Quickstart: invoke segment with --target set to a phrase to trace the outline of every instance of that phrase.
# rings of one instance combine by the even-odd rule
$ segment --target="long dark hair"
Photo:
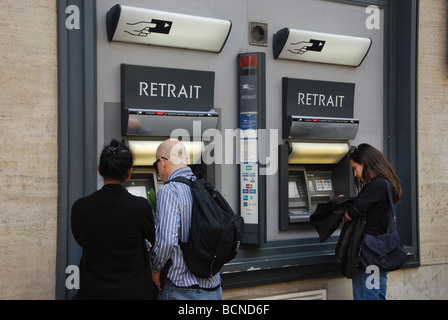
[[[400,181],[395,171],[384,155],[379,150],[368,144],[361,144],[353,150],[349,157],[353,161],[359,164],[363,165],[363,173],[362,175],[363,181],[355,177],[354,180],[354,186],[355,192],[359,192],[365,184],[374,178],[379,177],[387,179],[393,187],[393,197],[394,203],[400,202],[402,193]]]
[[[127,171],[133,167],[133,156],[128,147],[114,139],[113,139],[109,145],[105,146],[101,153],[100,157],[99,166],[99,172],[102,177],[111,180],[118,180],[125,183]]]

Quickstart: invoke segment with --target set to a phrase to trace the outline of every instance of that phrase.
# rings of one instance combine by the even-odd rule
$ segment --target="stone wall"
[[[0,299],[55,299],[55,277],[57,210],[57,90],[57,40],[56,1],[3,0],[1,4],[0,18],[0,171],[3,181],[0,186]]]
[[[447,1],[441,0],[420,0],[419,63],[418,116],[418,135],[419,197],[420,243],[421,261],[422,265],[441,264],[448,264],[448,160],[448,24],[447,18],[448,6]]]

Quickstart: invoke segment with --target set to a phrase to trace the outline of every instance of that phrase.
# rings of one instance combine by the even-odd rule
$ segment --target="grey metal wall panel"
[[[59,92],[59,117],[58,121],[59,129],[58,145],[59,149],[59,174],[57,263],[56,278],[56,299],[70,299],[76,292],[66,290],[66,267],[70,265],[79,265],[81,249],[72,236],[70,224],[70,212],[72,204],[79,198],[87,195],[96,190],[96,170],[97,156],[96,133],[96,36],[94,24],[96,11],[96,2],[91,0],[76,0],[71,1],[58,1],[58,40],[59,50],[58,54]],[[79,9],[80,29],[67,29],[66,22],[67,17],[66,10],[69,5],[76,5]]]

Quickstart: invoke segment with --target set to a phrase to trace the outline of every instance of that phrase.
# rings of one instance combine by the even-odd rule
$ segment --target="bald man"
[[[154,165],[160,177],[165,184],[168,181],[169,175],[175,171],[182,168],[187,167],[188,162],[188,158],[186,153],[186,149],[183,143],[176,139],[168,139],[160,144],[156,151],[156,161]]]
[[[191,191],[189,186],[183,183],[173,181],[161,187],[157,194],[156,239],[151,258],[153,274],[153,279],[159,290],[159,300],[222,300],[221,278],[219,273],[209,278],[199,278],[192,274],[184,261],[182,251],[178,243],[187,241],[191,222],[191,216],[193,200]],[[156,152],[155,167],[164,184],[176,177],[184,177],[190,179],[196,179],[188,165],[188,158],[184,144],[177,139],[168,139],[160,144]],[[161,271],[170,258],[173,262],[168,271],[166,280],[162,289],[160,281]]]

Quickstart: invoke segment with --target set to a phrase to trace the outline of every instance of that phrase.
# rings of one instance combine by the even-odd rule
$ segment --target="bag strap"
[[[176,177],[166,182],[165,184],[167,184],[171,182],[178,182],[186,184],[190,186],[192,186],[193,181],[192,180],[185,177]]]
[[[195,173],[190,177],[192,178],[188,178],[181,176],[180,176],[173,178],[165,183],[166,184],[170,183],[171,182],[180,182],[188,185],[192,187],[194,181],[193,178],[194,176],[197,180],[198,179],[202,178],[202,175],[199,173]]]
[[[392,189],[390,183],[387,179],[384,179],[384,182],[385,180],[387,186],[389,199],[392,211],[394,226],[395,224],[395,230],[397,230],[397,220],[396,216],[395,207],[393,202],[393,198]]]
[[[185,177],[179,176],[180,177],[175,177],[165,183],[166,184],[168,184],[172,182],[176,182],[183,183],[189,186],[191,187],[189,188],[193,188],[193,180]],[[182,241],[181,242],[182,232],[182,220],[181,218],[179,223],[178,238],[178,242],[179,246],[181,245]]]

